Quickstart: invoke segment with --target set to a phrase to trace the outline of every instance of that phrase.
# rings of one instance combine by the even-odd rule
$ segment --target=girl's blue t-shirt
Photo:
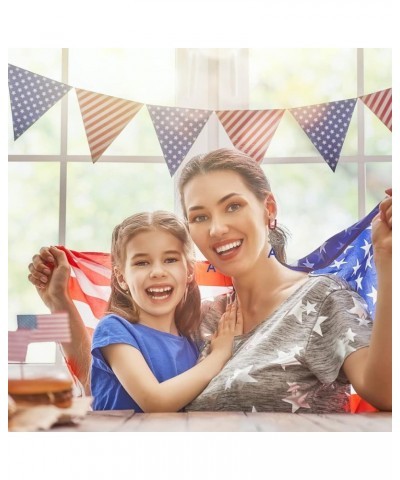
[[[199,354],[198,349],[191,339],[183,336],[178,336],[157,330],[141,324],[134,324],[115,314],[111,314],[104,317],[99,323],[94,332],[92,342],[91,390],[94,398],[93,405],[93,410],[106,410],[133,409],[138,412],[143,412],[140,408],[125,390],[112,370],[107,363],[101,352],[101,348],[111,344],[127,344],[139,350],[156,378],[160,383],[182,373],[195,365]]]

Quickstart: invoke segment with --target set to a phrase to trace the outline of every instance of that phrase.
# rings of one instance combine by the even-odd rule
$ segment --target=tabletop
[[[307,414],[247,412],[208,412],[164,413],[136,413],[130,410],[117,410],[113,411],[91,411],[77,424],[60,425],[54,426],[48,431],[53,432],[113,432],[142,432],[146,431],[161,432],[233,432],[303,432],[314,431],[357,432],[361,431],[376,432],[390,432],[392,428],[392,414],[388,412],[352,414]]]

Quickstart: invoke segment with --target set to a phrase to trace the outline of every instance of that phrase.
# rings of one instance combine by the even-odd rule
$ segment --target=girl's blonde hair
[[[195,156],[185,165],[180,176],[179,183],[179,189],[182,208],[186,218],[186,209],[183,191],[187,183],[193,178],[199,175],[205,175],[210,172],[226,170],[236,172],[242,179],[249,189],[259,200],[263,202],[271,189],[269,182],[264,172],[258,163],[253,159],[239,150],[223,148],[208,153]],[[278,227],[274,230],[270,230],[269,233],[271,244],[276,254],[276,258],[282,263],[286,263],[286,254],[285,249],[287,237],[286,231],[282,227]]]
[[[182,242],[184,255],[190,271],[194,272],[195,257],[193,243],[184,222],[172,213],[163,211],[137,213],[127,218],[114,228],[112,236],[111,255],[112,268],[111,281],[111,294],[108,304],[108,313],[117,313],[132,323],[138,322],[140,310],[128,292],[124,291],[119,284],[115,272],[115,267],[122,273],[126,258],[126,245],[133,237],[142,232],[160,230],[168,232]],[[193,273],[193,280],[187,285],[187,293],[178,305],[175,312],[175,320],[177,328],[183,335],[187,336],[197,331],[200,321],[200,292]]]

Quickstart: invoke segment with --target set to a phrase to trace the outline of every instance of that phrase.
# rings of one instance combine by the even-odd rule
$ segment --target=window
[[[9,148],[9,329],[16,329],[16,313],[44,313],[46,309],[27,278],[27,264],[42,245],[63,244],[72,249],[84,251],[108,251],[113,226],[134,211],[159,209],[180,210],[174,186],[176,179],[170,177],[148,110],[144,106],[96,163],[92,163],[75,91],[71,91],[14,142],[10,109]],[[391,49],[56,49],[10,49],[9,63],[72,86],[147,104],[216,110],[289,108],[351,98],[391,87]],[[288,111],[284,115],[262,162],[278,202],[279,221],[289,228],[293,238],[288,247],[288,257],[292,261],[313,250],[326,238],[365,215],[382,198],[384,188],[391,185],[391,132],[359,101],[356,106],[336,172],[331,171]],[[187,156],[225,146],[232,144],[214,113]],[[27,361],[54,361],[54,347],[41,344],[31,347]]]

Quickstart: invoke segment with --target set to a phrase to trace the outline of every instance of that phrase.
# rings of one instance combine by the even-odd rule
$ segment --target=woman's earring
[[[276,218],[272,220],[271,219],[270,217],[268,220],[268,226],[269,230],[275,230],[277,227],[277,222]]]

